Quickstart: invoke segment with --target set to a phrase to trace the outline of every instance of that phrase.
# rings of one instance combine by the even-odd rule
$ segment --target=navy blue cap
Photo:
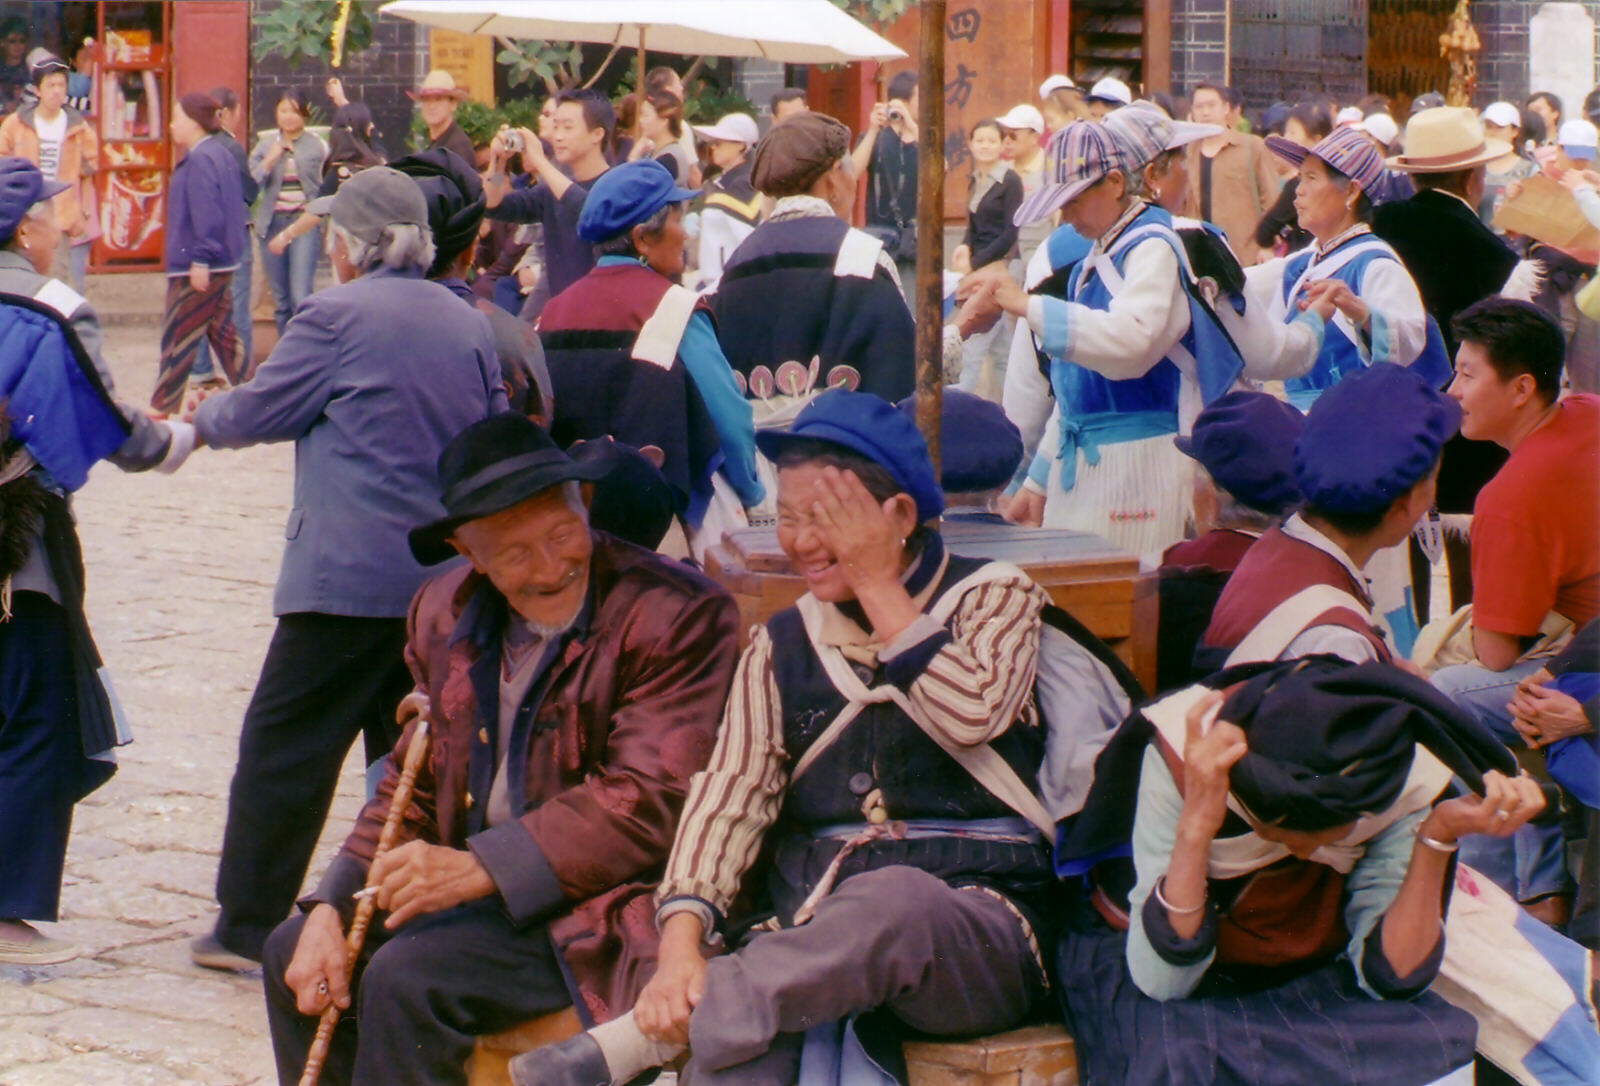
[[[755,437],[757,448],[775,462],[786,446],[801,438],[841,445],[881,466],[915,502],[919,522],[937,518],[944,509],[943,492],[936,481],[925,441],[912,420],[888,402],[871,394],[835,388],[816,397],[796,416],[788,431],[758,431]]]
[[[1233,391],[1210,404],[1197,417],[1190,436],[1178,436],[1173,440],[1179,450],[1199,462],[1216,484],[1234,498],[1253,509],[1276,515],[1284,512],[1300,500],[1295,468],[1295,446],[1304,426],[1304,417],[1295,407],[1263,392]]]
[[[32,206],[70,188],[70,184],[59,182],[47,182],[36,165],[24,158],[9,156],[0,158],[0,241],[9,240]]]
[[[1023,454],[1023,444],[1019,430],[1008,418],[1000,405],[977,395],[948,387],[942,393],[941,426],[941,483],[945,494],[978,493],[1002,488],[1010,483]],[[901,400],[897,407],[908,419],[915,420],[915,396]]]
[[[690,200],[699,194],[695,191],[676,187],[671,172],[653,159],[642,159],[610,168],[590,185],[577,225],[578,237],[592,244],[608,240],[647,220],[665,206]]]
[[[1295,462],[1299,486],[1308,504],[1332,513],[1367,514],[1380,512],[1423,478],[1437,463],[1444,443],[1459,429],[1461,407],[1407,367],[1381,363],[1348,376],[1320,395],[1310,410],[1296,448]]]

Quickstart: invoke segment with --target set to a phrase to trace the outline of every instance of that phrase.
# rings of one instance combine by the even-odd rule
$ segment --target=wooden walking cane
[[[388,812],[373,857],[373,864],[392,847],[412,795],[417,777],[429,747],[429,719],[423,714],[419,719],[407,748],[400,777],[392,796]],[[323,1012],[298,1086],[316,1086],[341,1013],[337,1004],[331,1003]],[[364,944],[365,936],[376,907],[376,896],[369,894],[360,898],[347,938],[347,955],[346,977],[350,976]],[[373,888],[369,867],[367,889]]]

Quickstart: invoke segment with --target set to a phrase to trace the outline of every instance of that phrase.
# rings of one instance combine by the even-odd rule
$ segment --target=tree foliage
[[[496,57],[496,61],[507,68],[507,79],[511,86],[521,86],[540,82],[546,92],[553,94],[562,87],[578,85],[583,58],[581,46],[575,43],[534,40],[517,40],[499,39],[502,47]]]
[[[833,3],[858,20],[880,31],[889,26],[917,4],[917,0],[832,0]]]
[[[331,66],[332,56],[331,36],[339,13],[339,0],[282,0],[279,4],[269,10],[258,9],[253,21],[255,34],[253,53],[256,60],[278,55],[296,69],[307,60]],[[371,17],[367,9],[370,3],[359,0],[351,5],[343,52],[346,57],[371,45],[373,31]]]

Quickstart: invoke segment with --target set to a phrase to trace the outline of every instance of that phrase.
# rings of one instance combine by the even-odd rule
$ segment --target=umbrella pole
[[[942,305],[944,179],[944,73],[946,0],[922,0],[920,7],[919,111],[917,249],[914,315],[916,319],[916,419],[926,440],[936,474],[941,469],[940,439],[943,377],[942,343],[943,323]]]

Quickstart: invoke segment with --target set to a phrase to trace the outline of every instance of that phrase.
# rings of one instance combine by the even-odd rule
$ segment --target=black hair
[[[1535,145],[1540,145],[1546,142],[1549,135],[1544,118],[1524,105],[1519,110],[1521,121],[1519,132],[1520,137],[1525,141],[1531,140]],[[1518,147],[1518,153],[1523,155],[1523,149]]]
[[[1367,192],[1360,191],[1355,205],[1353,209],[1354,215],[1358,222],[1371,224],[1373,212],[1373,204]],[[1347,185],[1351,182],[1349,177],[1330,164],[1323,162],[1330,178]]]
[[[1452,331],[1459,342],[1471,342],[1481,347],[1502,382],[1526,373],[1534,378],[1536,389],[1545,403],[1553,403],[1558,397],[1565,350],[1565,337],[1557,321],[1539,307],[1527,302],[1493,296],[1483,299],[1457,314],[1452,323]]]
[[[1464,196],[1475,172],[1483,167],[1479,166],[1457,170],[1437,172],[1422,172],[1414,174],[1410,177],[1418,191],[1431,190],[1453,193]]]
[[[19,16],[11,15],[0,19],[0,38],[4,38],[15,32],[20,32],[27,36],[29,29],[28,21]]]
[[[301,117],[303,121],[309,121],[309,102],[304,92],[297,88],[289,87],[281,90],[274,99],[274,113],[278,105],[286,101],[290,103]]]
[[[918,86],[918,76],[916,72],[911,70],[902,70],[894,75],[890,80],[887,87],[887,99],[908,101]]]
[[[818,439],[806,438],[793,440],[785,444],[777,459],[776,467],[780,469],[810,464],[854,472],[870,495],[880,504],[906,491],[883,466],[861,454],[838,444]]]
[[[795,101],[806,102],[807,94],[805,89],[798,87],[784,87],[773,94],[770,99],[769,108],[775,114],[779,105],[786,102]]]
[[[239,104],[239,98],[233,90],[227,87],[219,86],[207,92],[209,97],[216,101],[222,109],[231,110],[238,108]]]
[[[970,127],[968,134],[969,139],[977,133],[980,129],[986,128],[994,128],[999,134],[1004,135],[997,119],[991,117],[987,117],[979,120]]]
[[[1226,106],[1232,109],[1240,109],[1243,104],[1243,94],[1239,89],[1231,85],[1224,85],[1218,90]]]
[[[665,90],[646,91],[644,100],[649,102],[659,117],[667,123],[668,129],[675,138],[681,137],[683,129],[683,103],[678,97]]]
[[[373,118],[369,108],[361,102],[349,102],[337,110],[333,117],[328,139],[329,150],[325,170],[345,164],[359,169],[384,163],[384,159],[376,150],[371,141]]]
[[[1226,104],[1227,98],[1223,86],[1215,83],[1203,81],[1194,85],[1190,92],[1189,96],[1192,104],[1194,98],[1202,91],[1211,91],[1217,94],[1219,98]]]
[[[1302,514],[1322,521],[1343,535],[1357,537],[1369,535],[1378,528],[1395,504],[1410,495],[1415,488],[1438,473],[1441,459],[1436,456],[1431,466],[1408,487],[1380,509],[1358,513],[1346,512],[1334,512],[1320,508],[1313,502],[1307,502],[1301,509]]]
[[[610,100],[598,92],[590,89],[567,89],[559,92],[554,99],[558,106],[569,102],[579,104],[582,109],[586,130],[600,128],[605,130],[604,147],[608,150],[613,148],[616,126],[616,115]]]
[[[1544,101],[1555,113],[1559,120],[1565,120],[1563,105],[1560,98],[1551,92],[1546,91],[1532,92],[1526,100],[1525,104],[1530,105],[1536,101]]]
[[[1174,100],[1167,94],[1160,91],[1151,91],[1146,95],[1147,99],[1153,103],[1165,113],[1169,119],[1176,119],[1177,115]]]
[[[1285,123],[1290,119],[1294,120],[1306,131],[1307,135],[1319,141],[1331,133],[1333,126],[1333,118],[1322,104],[1314,101],[1301,101],[1290,108]]]
[[[1600,121],[1600,85],[1590,91],[1584,98],[1582,104],[1582,110],[1586,118],[1593,123]]]
[[[671,66],[662,65],[651,68],[647,71],[645,77],[645,89],[647,93],[664,90],[675,81],[681,83],[681,76]]]
[[[1358,104],[1364,118],[1375,113],[1383,113],[1392,115],[1388,96],[1380,93],[1371,93],[1362,98]]]

